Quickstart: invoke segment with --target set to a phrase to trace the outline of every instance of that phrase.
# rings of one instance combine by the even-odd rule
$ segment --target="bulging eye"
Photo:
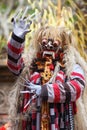
[[[60,42],[58,41],[54,41],[53,44],[54,47],[58,47],[60,44]]]
[[[42,45],[46,45],[47,43],[47,39],[43,39],[42,41]]]

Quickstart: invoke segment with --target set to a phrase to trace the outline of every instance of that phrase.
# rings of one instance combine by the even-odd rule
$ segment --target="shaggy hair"
[[[24,58],[25,60],[25,67],[20,76],[19,76],[17,81],[15,85],[14,84],[14,89],[10,92],[9,99],[10,103],[9,114],[9,118],[13,120],[20,120],[21,117],[22,116],[17,114],[18,100],[20,93],[20,91],[24,89],[19,83],[22,82],[20,83],[24,84],[24,82],[21,78],[21,76],[26,78],[29,77],[29,67],[31,64],[32,60],[36,57],[38,51],[39,53],[40,49],[40,44],[43,38],[51,38],[58,41],[62,42],[62,47],[66,46],[64,51],[64,55],[65,67],[67,76],[69,77],[71,72],[72,72],[73,66],[77,63],[83,68],[85,75],[86,78],[87,76],[87,71],[86,66],[87,66],[85,61],[77,51],[77,46],[74,36],[73,38],[73,33],[69,30],[67,28],[61,27],[46,26],[39,29],[37,31],[33,37],[31,42],[29,46],[29,50],[28,54],[26,54]],[[85,90],[83,95],[77,102],[78,110],[77,114],[75,118],[75,130],[87,130],[87,118],[86,116],[87,112],[87,108],[86,97],[87,90]],[[55,78],[56,74],[58,71],[58,63],[56,67],[53,75],[53,81]],[[87,78],[86,81],[87,83]]]

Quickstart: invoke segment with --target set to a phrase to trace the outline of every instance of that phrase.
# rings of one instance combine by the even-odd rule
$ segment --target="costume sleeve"
[[[81,67],[79,66],[81,65],[76,64],[74,67],[73,71],[70,76],[68,80],[64,81],[64,76],[62,71],[61,76],[60,73],[57,74],[56,81],[55,83],[46,85],[42,87],[42,90],[41,95],[44,100],[48,100],[48,102],[62,103],[72,101],[72,102],[77,100],[81,95],[84,89],[85,85],[84,73]]]
[[[24,66],[23,57],[22,59],[22,54],[24,47],[24,43],[25,39],[22,39],[18,37],[13,33],[12,34],[11,38],[8,42],[8,52],[7,50],[8,54],[8,58],[7,63],[8,67],[11,71],[12,72],[16,75],[19,75],[21,72]]]

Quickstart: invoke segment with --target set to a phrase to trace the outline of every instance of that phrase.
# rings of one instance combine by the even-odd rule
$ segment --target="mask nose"
[[[48,42],[45,46],[48,50],[53,49],[53,46],[52,41],[48,41]]]

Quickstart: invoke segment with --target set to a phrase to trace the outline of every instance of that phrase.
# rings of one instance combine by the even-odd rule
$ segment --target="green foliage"
[[[6,39],[4,37],[0,36],[0,53],[3,47],[4,48],[6,44]]]
[[[7,7],[3,2],[1,5],[0,3],[0,12],[3,13],[6,11]]]

